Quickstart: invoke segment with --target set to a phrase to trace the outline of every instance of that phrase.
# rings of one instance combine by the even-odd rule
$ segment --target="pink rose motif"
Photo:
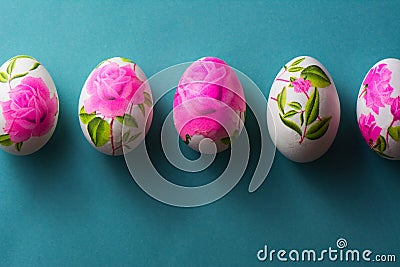
[[[292,84],[294,88],[294,92],[299,93],[307,93],[311,86],[311,82],[307,80],[302,79],[304,78],[299,78],[292,82]]]
[[[58,109],[56,96],[50,97],[49,89],[41,78],[27,77],[22,80],[20,84],[13,88],[9,93],[10,101],[1,102],[3,116],[6,122],[5,127],[2,129],[10,136],[10,140],[15,143],[27,141],[32,136],[40,137],[46,134],[52,128]]]
[[[227,136],[225,129],[221,126],[232,119],[224,113],[224,106],[220,102],[224,103],[236,112],[244,112],[246,109],[246,105],[242,86],[236,74],[223,60],[212,57],[207,57],[196,61],[185,71],[180,81],[174,96],[174,119],[175,125],[178,129],[183,126],[179,134],[183,140],[186,134],[192,135],[199,134],[214,140]],[[195,116],[194,120],[186,121],[186,115]],[[213,119],[202,117],[202,115],[211,116]],[[225,114],[225,116],[220,115]]]
[[[87,113],[98,112],[102,115],[109,118],[113,118],[117,116],[123,116],[131,100],[135,104],[139,104],[144,102],[143,92],[138,92],[139,87],[141,91],[145,90],[141,86],[143,82],[136,76],[136,74],[129,64],[121,67],[114,61],[95,70],[87,82],[86,89],[90,97],[83,102]]]
[[[393,116],[393,121],[400,120],[400,96],[399,96],[395,98],[394,98],[391,105],[391,113]]]
[[[380,134],[381,134],[382,128],[376,125],[376,122],[374,117],[370,112],[367,116],[363,114],[360,117],[358,122],[359,126],[361,132],[363,137],[369,146],[372,148]]]
[[[179,100],[174,103],[174,107],[187,100],[200,97],[208,97],[218,100],[227,104],[234,110],[243,111],[247,108],[245,104],[243,90],[239,80],[233,70],[221,59],[212,57],[206,57],[194,62],[184,74],[179,83],[175,96]],[[207,109],[217,108],[218,107],[204,107]],[[208,102],[203,105],[208,105],[211,103]]]
[[[376,67],[370,70],[368,74],[363,83],[366,87],[366,93],[364,97],[366,101],[366,106],[370,108],[377,114],[379,114],[379,108],[386,105],[390,105],[392,101],[391,95],[393,91],[393,89],[389,83],[391,79],[392,72],[387,68],[387,64],[381,64]]]

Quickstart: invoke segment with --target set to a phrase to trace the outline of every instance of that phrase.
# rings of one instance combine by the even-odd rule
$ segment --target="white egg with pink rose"
[[[246,106],[243,89],[238,77],[233,69],[225,62],[219,58],[211,57],[206,57],[193,62],[186,70],[183,74],[180,80],[174,96],[173,113],[175,127],[180,137],[188,146],[197,151],[208,154],[224,151],[230,147],[232,141],[239,136],[244,125]]]
[[[49,73],[43,65],[31,56],[21,55],[10,59],[0,67],[0,147],[7,152],[16,155],[26,155],[34,153],[43,147],[50,139],[56,127],[58,118],[59,102],[56,87]]]
[[[136,63],[129,59],[120,57],[115,57],[103,61],[90,73],[81,91],[78,108],[79,120],[82,131],[88,142],[97,150],[105,154],[115,156],[121,155],[126,151],[132,150],[144,139],[152,120],[152,110],[153,102],[151,90],[144,73]]]
[[[380,61],[370,68],[365,77],[359,90],[357,102],[357,120],[361,134],[369,148],[385,159],[400,160],[400,66],[400,60],[392,58],[388,58]]]

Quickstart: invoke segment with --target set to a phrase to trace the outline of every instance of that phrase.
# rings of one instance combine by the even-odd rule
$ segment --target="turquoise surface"
[[[0,266],[293,266],[292,262],[259,262],[256,253],[266,245],[272,249],[324,249],[330,246],[335,248],[338,238],[346,238],[349,248],[369,249],[376,253],[395,254],[400,262],[400,176],[400,163],[382,159],[368,149],[358,130],[355,109],[359,87],[368,69],[380,59],[400,56],[400,3],[395,1],[94,1],[9,1],[1,3],[0,63],[18,54],[28,54],[38,59],[48,70],[56,83],[60,100],[60,110],[58,126],[50,142],[38,153],[25,157],[16,157],[0,151]],[[274,76],[286,62],[298,55],[309,55],[318,59],[329,71],[335,82],[341,102],[342,115],[338,134],[332,147],[324,157],[310,164],[295,164],[277,153],[272,169],[263,185],[252,195],[246,190],[258,160],[260,136],[253,114],[248,114],[246,125],[251,137],[252,153],[247,171],[237,186],[221,200],[203,207],[186,209],[169,206],[156,201],[141,190],[130,176],[123,157],[112,158],[99,153],[90,146],[82,135],[77,115],[80,91],[91,70],[103,59],[115,56],[122,56],[133,59],[149,77],[167,67],[207,56],[217,56],[248,75],[261,89],[267,98]],[[156,109],[154,123],[147,139],[152,143],[151,153],[160,172],[177,182],[197,184],[207,182],[223,170],[229,153],[222,153],[210,170],[193,176],[173,170],[162,156],[158,141],[158,126],[169,111],[161,107]],[[349,263],[325,260],[313,266],[369,266],[375,263]],[[161,102],[172,106],[172,94],[168,94]],[[396,266],[396,263],[379,263],[378,266]],[[191,152],[183,146],[184,151],[191,156]],[[311,263],[296,264],[307,266]]]

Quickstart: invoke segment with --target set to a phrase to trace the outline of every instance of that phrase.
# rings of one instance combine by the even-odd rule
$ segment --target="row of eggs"
[[[326,152],[334,141],[340,121],[340,107],[339,98],[332,78],[324,66],[313,57],[304,56],[295,58],[287,63],[279,72],[272,84],[268,99],[267,118],[269,133],[278,150],[289,159],[298,162],[308,162],[316,160]],[[150,126],[152,119],[153,98],[149,84],[145,75],[138,65],[126,58],[116,57],[101,62],[89,75],[82,89],[79,101],[79,119],[82,131],[89,143],[100,152],[111,155],[120,155],[135,148],[144,138]],[[241,133],[245,119],[246,103],[242,86],[234,70],[222,60],[214,57],[206,57],[193,62],[183,74],[176,89],[173,106],[174,124],[182,140],[193,149],[199,151],[200,143],[209,139],[219,152],[230,147],[230,142]],[[16,155],[28,155],[38,150],[48,142],[55,129],[58,117],[59,101],[55,85],[50,75],[40,62],[29,56],[18,56],[10,59],[0,67],[0,145],[3,150]],[[400,76],[391,75],[400,71],[400,59],[385,59],[375,64],[369,71],[362,82],[357,101],[357,119],[361,133],[369,147],[384,158],[393,159],[400,159]]]

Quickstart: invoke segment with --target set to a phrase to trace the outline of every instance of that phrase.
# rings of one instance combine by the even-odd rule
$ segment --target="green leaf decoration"
[[[16,74],[11,77],[10,81],[12,81],[12,80],[26,76],[28,73],[29,72],[25,72],[25,73]]]
[[[145,92],[143,92],[144,98],[144,104],[145,104],[149,107],[153,106],[152,105],[152,99],[149,93]]]
[[[295,110],[290,110],[284,114],[283,117],[284,118],[289,118],[299,113]]]
[[[298,59],[291,64],[291,66],[296,66],[301,63],[301,62],[305,60],[305,57]]]
[[[92,141],[96,147],[100,147],[104,145],[109,141],[110,137],[110,125],[107,121],[102,119],[98,117],[95,117],[94,119],[89,122],[87,127],[89,135],[90,136]]]
[[[289,106],[295,110],[296,110],[298,111],[302,109],[302,105],[298,102],[294,101],[290,102],[289,101],[288,106]]]
[[[377,151],[381,153],[383,153],[386,149],[386,142],[385,138],[381,135],[377,138],[375,146],[373,148]]]
[[[35,62],[31,68],[30,67],[29,71],[32,71],[38,68],[41,64],[39,62]]]
[[[129,145],[125,144],[124,143],[124,147],[128,149],[132,149],[131,148]]]
[[[293,73],[294,72],[298,72],[303,70],[305,68],[298,66],[293,66],[295,67],[290,67],[288,70],[288,71]]]
[[[20,152],[23,144],[23,142],[17,142],[19,143],[15,143],[15,149],[19,152]]]
[[[135,118],[132,116],[128,114],[124,114],[124,116],[119,116],[115,117],[117,121],[121,122],[120,123],[125,125],[125,126],[138,128],[138,124]]]
[[[220,141],[224,144],[228,146],[232,143],[231,142],[230,137],[223,137],[225,138],[221,138]]]
[[[139,109],[140,109],[143,116],[145,116],[145,108],[143,103],[139,104],[138,105]]]
[[[284,113],[284,106],[283,106],[279,103],[281,103],[281,93],[278,93],[277,97],[276,98],[277,103],[279,111],[282,113]]]
[[[234,139],[236,139],[239,135],[239,131],[236,129],[233,134],[232,137]]]
[[[8,74],[4,72],[0,72],[0,82],[5,83],[7,83],[8,79]]]
[[[85,111],[84,106],[82,106],[79,113],[79,117],[81,121],[83,124],[87,124],[96,117],[96,113],[94,112],[89,114]]]
[[[124,118],[124,116],[118,116],[114,118],[116,119],[116,120],[122,124],[123,124]]]
[[[131,63],[135,63],[131,60],[126,58],[120,57],[121,61]]]
[[[130,130],[129,130],[123,134],[122,137],[122,141],[123,143],[127,143],[130,133]]]
[[[129,127],[133,127],[138,128],[138,124],[135,118],[132,116],[128,114],[125,114],[124,117],[124,124]]]
[[[82,123],[86,125],[87,124],[93,119],[97,116],[95,115],[89,114],[85,113],[87,114],[79,114],[79,117]]]
[[[133,127],[138,128],[139,126],[136,121],[135,117],[132,116],[128,114],[125,114],[124,119],[124,124],[129,127]]]
[[[132,142],[138,138],[142,133],[143,132],[138,132],[140,133],[137,133],[129,138],[127,142],[128,143]]]
[[[0,145],[6,146],[10,146],[14,143],[10,140],[9,134],[4,134],[0,135]]]
[[[293,81],[297,80],[297,78],[292,76],[291,78],[290,76],[290,82],[294,82]]]
[[[304,113],[303,111],[300,115],[300,125],[303,126],[304,122]]]
[[[184,143],[188,145],[191,139],[191,136],[188,134],[185,135],[185,139]]]
[[[15,67],[16,59],[11,59],[6,71],[7,71],[7,73],[11,75],[11,74]]]
[[[294,122],[285,118],[280,114],[279,114],[281,121],[288,127],[295,131],[301,136],[302,134],[300,127]]]
[[[132,142],[138,138],[142,133],[143,132],[136,133],[135,135],[131,136],[130,135],[131,132],[129,131],[123,134],[122,140],[125,146],[126,145],[127,147],[127,144]],[[126,148],[130,149],[129,147]]]
[[[23,59],[24,58],[29,59],[36,60],[36,59],[30,56],[26,55],[18,55],[20,56],[16,56],[11,59],[12,60]]]
[[[396,126],[394,127],[392,126],[388,128],[388,132],[391,137],[397,142],[400,141],[400,126]]]
[[[305,117],[306,125],[310,125],[312,123],[317,119],[319,111],[319,94],[317,88],[314,88],[314,90],[307,101],[305,108]]]
[[[330,117],[325,117],[321,119],[321,120],[314,123],[307,131],[305,137],[310,140],[315,140],[320,138],[325,134],[329,127],[330,119],[331,121],[332,116],[328,116]]]
[[[286,87],[283,87],[282,92],[278,94],[277,99],[279,110],[282,112],[280,113],[285,113],[284,108],[286,104]]]
[[[324,88],[330,85],[331,81],[330,80],[326,74],[319,66],[315,65],[312,65],[307,67],[302,71],[300,76],[304,79],[310,81],[313,87]]]

